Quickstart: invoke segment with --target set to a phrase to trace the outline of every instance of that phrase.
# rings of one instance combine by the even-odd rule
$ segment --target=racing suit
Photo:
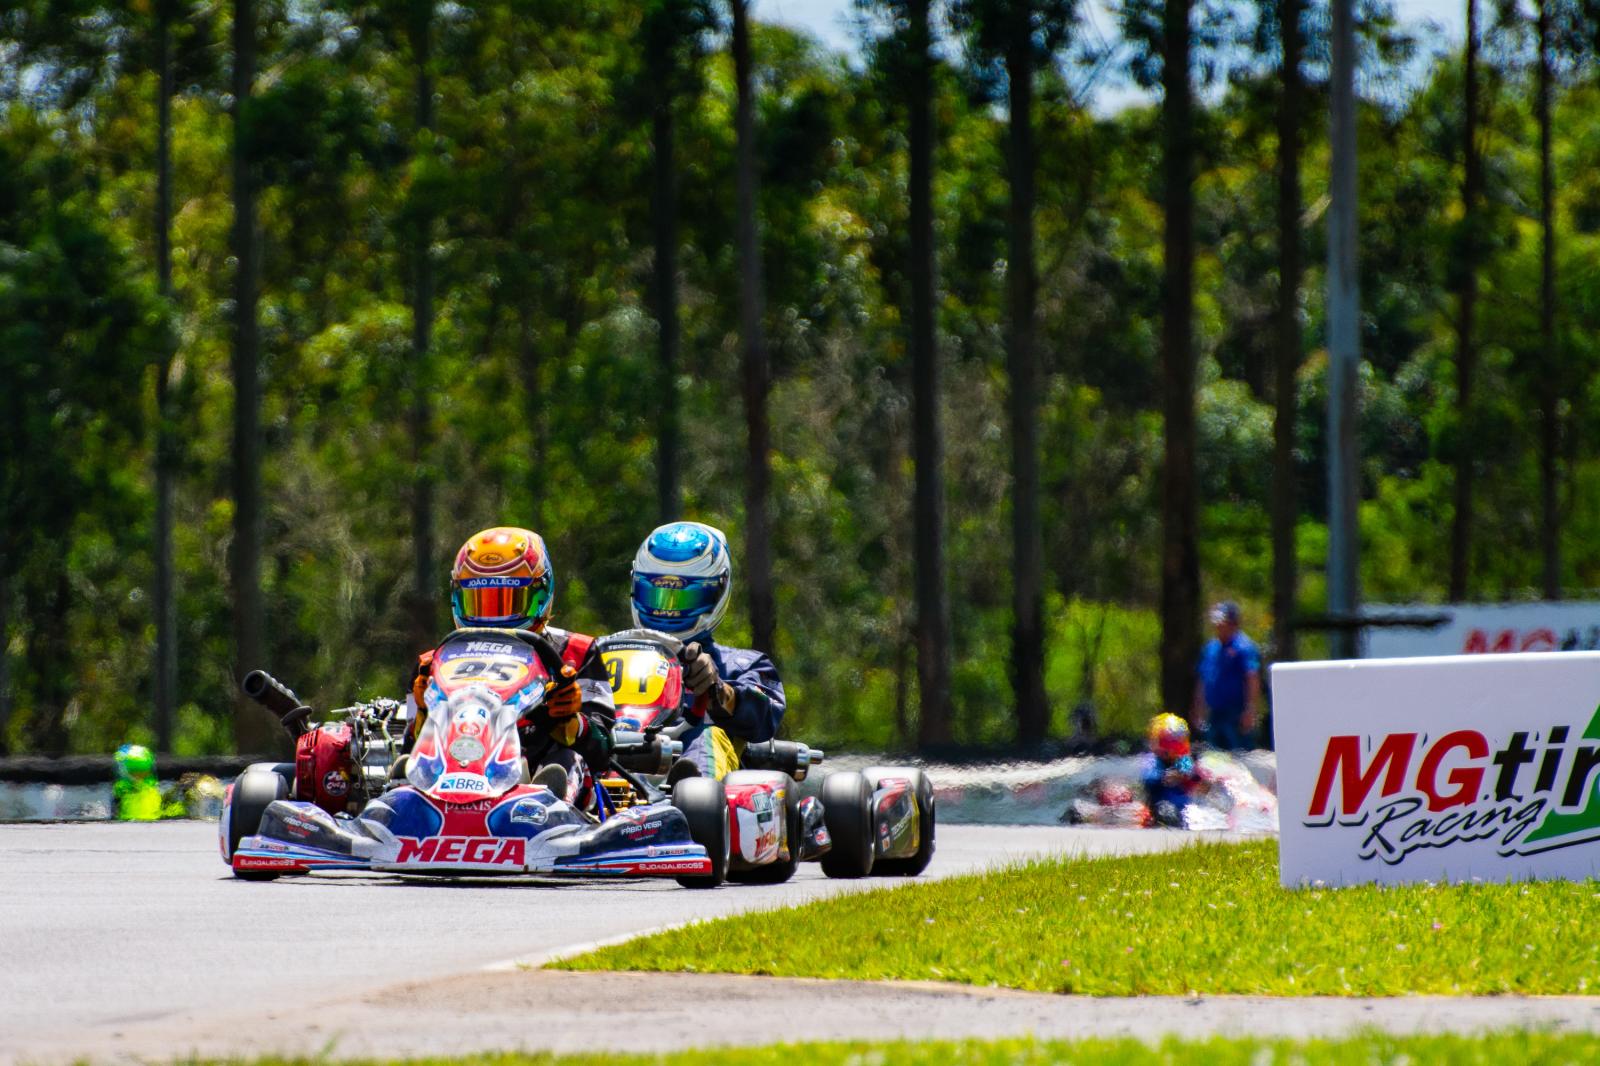
[[[1168,760],[1154,753],[1146,753],[1142,756],[1141,777],[1145,789],[1147,805],[1157,824],[1182,827],[1184,814],[1201,782],[1191,754]]]
[[[538,634],[555,649],[563,664],[574,669],[580,704],[577,713],[569,716],[552,716],[549,705],[541,705],[519,723],[523,749],[531,768],[552,764],[562,766],[567,772],[569,794],[562,798],[576,806],[587,808],[592,791],[592,772],[609,767],[615,711],[610,681],[601,661],[592,653],[593,637],[548,626]],[[427,688],[431,677],[435,650],[421,654],[411,679],[408,701],[413,727],[408,736],[407,752],[414,743]]]
[[[680,712],[692,727],[681,737],[685,745],[682,759],[697,768],[701,775],[719,780],[737,768],[745,744],[770,740],[776,736],[786,708],[784,690],[775,665],[766,654],[754,650],[730,648],[703,636],[697,641],[716,666],[720,678],[734,690],[731,710],[718,706],[715,689],[703,700],[686,690]]]

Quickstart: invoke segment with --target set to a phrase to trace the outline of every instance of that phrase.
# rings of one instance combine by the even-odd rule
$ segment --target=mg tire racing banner
[[[1449,622],[1437,627],[1374,627],[1365,633],[1365,655],[1372,658],[1388,658],[1466,654],[1593,650],[1600,649],[1600,603],[1563,601],[1554,603],[1466,604],[1434,609],[1369,605],[1368,612],[1375,615],[1449,614]]]
[[[1600,652],[1567,652],[1282,664],[1272,670],[1281,826],[1280,872],[1283,885],[1571,878],[1600,876]]]

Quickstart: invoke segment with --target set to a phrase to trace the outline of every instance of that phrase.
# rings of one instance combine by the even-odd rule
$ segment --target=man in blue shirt
[[[1240,630],[1240,608],[1233,601],[1223,601],[1214,606],[1209,616],[1217,636],[1205,645],[1198,664],[1193,719],[1198,729],[1208,728],[1213,747],[1230,750],[1252,747],[1260,699],[1260,655],[1256,644]]]

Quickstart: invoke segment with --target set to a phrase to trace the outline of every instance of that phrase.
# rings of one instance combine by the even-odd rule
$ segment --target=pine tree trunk
[[[1179,714],[1188,712],[1199,642],[1199,584],[1196,477],[1194,463],[1195,433],[1195,358],[1192,343],[1193,293],[1193,179],[1192,96],[1189,74],[1190,0],[1167,0],[1164,15],[1163,173],[1165,208],[1162,362],[1163,367],[1164,455],[1162,486],[1163,554],[1161,604],[1162,697],[1166,708]]]
[[[431,259],[432,218],[425,211],[417,218],[412,250],[413,271],[413,327],[410,378],[412,394],[410,424],[413,470],[412,503],[413,579],[412,646],[426,647],[437,637],[441,591],[436,580],[435,543],[433,519],[433,479],[430,464],[433,433],[431,411],[431,346],[434,311],[433,273]],[[431,45],[432,0],[424,0],[415,7],[411,35],[416,66],[416,127],[420,134],[431,131],[434,123]]]
[[[1051,716],[1044,684],[1043,553],[1039,503],[1038,411],[1040,377],[1035,341],[1036,274],[1034,241],[1035,159],[1032,124],[1034,46],[1031,30],[1032,2],[1013,0],[1008,13],[1011,23],[1006,61],[1009,86],[1010,190],[1008,279],[1010,307],[1010,332],[1008,350],[1009,401],[1012,438],[1013,605],[1012,678],[1019,744],[1034,746],[1044,741]]]
[[[652,293],[658,328],[659,380],[656,401],[658,405],[657,444],[658,502],[659,520],[664,523],[681,517],[681,500],[679,478],[679,400],[677,386],[679,338],[677,279],[678,234],[675,159],[675,121],[670,93],[661,92],[653,112],[653,169],[654,275]]]
[[[908,6],[911,67],[907,85],[909,110],[910,350],[913,381],[914,530],[920,709],[919,740],[923,745],[949,742],[952,737],[952,710],[950,702],[949,620],[944,557],[945,511],[939,373],[935,334],[936,271],[932,203],[932,66],[929,0],[910,0]]]
[[[11,591],[12,581],[9,556],[0,550],[0,756],[10,755],[9,725],[14,706],[12,664],[10,651],[12,607]]]
[[[176,701],[177,645],[173,511],[179,447],[171,392],[175,350],[166,351],[156,372],[156,404],[154,554],[154,585],[151,603],[155,625],[153,676],[156,751],[171,752],[173,745],[173,718]],[[158,290],[163,299],[170,302],[173,296],[171,268],[172,171],[171,162],[171,99],[174,87],[171,48],[171,0],[158,0],[156,29],[158,87],[155,214],[154,223]]]
[[[743,348],[743,384],[747,439],[747,468],[745,490],[745,565],[753,646],[770,654],[774,651],[776,631],[769,518],[770,472],[770,434],[768,400],[771,384],[771,367],[763,328],[764,296],[758,216],[758,177],[755,150],[750,38],[747,0],[730,0],[732,12],[732,45],[737,91],[737,233],[740,273],[739,311]]]
[[[253,90],[256,48],[254,0],[235,0],[233,26],[233,200],[232,252],[235,258],[232,373],[235,390],[232,477],[234,504],[234,541],[231,554],[235,652],[234,677],[237,682],[245,672],[265,665],[264,611],[260,577],[262,538],[260,395],[257,311],[259,262],[257,245],[254,168],[244,120]],[[242,753],[266,753],[274,749],[276,734],[269,713],[240,695],[236,701],[235,744]]]
[[[1541,268],[1539,388],[1542,582],[1544,598],[1553,601],[1561,597],[1559,466],[1561,428],[1559,420],[1560,378],[1556,336],[1557,293],[1551,117],[1552,69],[1549,0],[1538,0],[1538,77],[1536,106],[1540,145],[1540,218],[1542,235]]]
[[[1470,573],[1477,428],[1473,394],[1478,356],[1474,320],[1478,289],[1479,248],[1478,211],[1482,180],[1478,144],[1479,106],[1477,0],[1467,0],[1467,19],[1464,70],[1464,151],[1461,279],[1458,297],[1456,378],[1459,427],[1456,446],[1455,477],[1448,598],[1455,603],[1467,597]]]
[[[1290,662],[1296,657],[1296,636],[1293,624],[1297,601],[1296,522],[1298,516],[1295,461],[1296,381],[1302,357],[1299,304],[1302,275],[1300,236],[1300,129],[1303,90],[1301,77],[1300,0],[1282,0],[1280,7],[1282,58],[1282,90],[1278,119],[1278,250],[1279,288],[1277,314],[1274,448],[1271,517],[1275,659]]]

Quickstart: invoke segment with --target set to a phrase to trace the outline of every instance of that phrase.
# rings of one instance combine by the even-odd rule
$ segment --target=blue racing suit
[[[681,711],[692,727],[681,737],[685,745],[683,757],[697,767],[703,776],[719,779],[738,767],[742,750],[747,743],[768,741],[776,736],[786,708],[784,690],[776,667],[767,655],[759,651],[726,647],[705,636],[695,640],[712,659],[722,680],[732,687],[735,697],[731,714],[713,706],[705,715],[696,713],[696,696],[685,689]]]
[[[1167,760],[1153,753],[1147,753],[1142,756],[1141,776],[1145,791],[1147,805],[1152,815],[1159,819],[1158,809],[1163,802],[1171,805],[1173,816],[1181,820],[1184,808],[1188,806],[1199,783],[1199,777],[1191,755],[1183,755],[1174,760]]]

